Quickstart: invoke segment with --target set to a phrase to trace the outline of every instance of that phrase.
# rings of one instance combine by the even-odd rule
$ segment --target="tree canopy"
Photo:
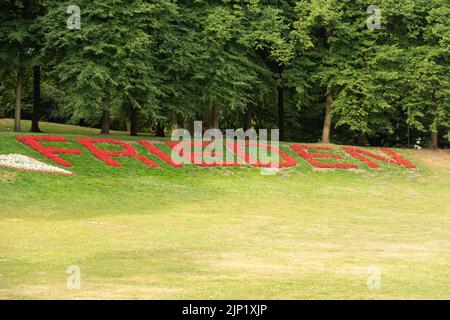
[[[20,118],[31,118],[31,107],[33,67],[40,66],[44,78],[35,79],[34,100],[41,99],[40,119],[102,127],[102,133],[108,134],[109,128],[163,134],[175,127],[191,128],[193,120],[203,120],[206,128],[280,128],[282,139],[312,142],[400,146],[413,146],[418,140],[433,147],[449,146],[450,108],[449,48],[450,44],[450,7],[447,0],[378,0],[375,7],[362,0],[300,0],[296,1],[252,0],[191,1],[177,0],[78,0],[75,9],[70,2],[4,0],[0,14],[0,116],[16,116],[16,131],[20,130]],[[42,85],[42,97],[36,94],[36,84]]]

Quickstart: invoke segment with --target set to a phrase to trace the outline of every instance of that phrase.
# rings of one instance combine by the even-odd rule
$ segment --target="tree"
[[[64,3],[6,0],[0,23],[0,65],[2,101],[2,113],[13,116],[12,95],[16,91],[16,130],[20,129],[20,116],[30,117],[28,102],[31,90],[24,81],[34,71],[33,130],[38,132],[39,108],[45,118],[49,115],[46,103],[48,84],[68,98],[64,106],[72,121],[99,127],[105,135],[113,125],[120,130],[129,125],[130,135],[137,135],[141,129],[164,135],[174,126],[192,129],[194,120],[204,118],[204,130],[223,126],[248,129],[252,127],[280,128],[280,139],[304,139],[308,141],[386,145],[405,145],[410,136],[421,137],[434,148],[443,142],[443,132],[448,133],[450,125],[449,96],[449,8],[445,0],[380,0],[381,26],[373,31],[366,26],[368,3],[362,0],[220,0],[154,0],[122,0],[78,1],[81,19],[80,28],[66,28],[66,19],[72,22],[78,19],[77,7]],[[41,106],[39,79],[42,71],[43,97]]]
[[[450,84],[448,75],[450,70],[449,63],[450,27],[448,23],[450,16],[450,9],[447,2],[441,0],[423,1],[414,1],[410,0],[397,3],[391,0],[385,0],[382,4],[385,9],[384,14],[387,30],[394,30],[381,35],[383,42],[390,43],[390,48],[400,48],[401,56],[396,62],[396,69],[400,70],[400,75],[395,83],[395,90],[399,93],[395,102],[406,111],[408,125],[418,130],[429,134],[430,148],[438,149],[438,137],[439,128],[450,128],[450,106],[449,102]]]
[[[297,11],[298,19],[294,22],[295,30],[293,37],[296,42],[300,44],[300,49],[307,48],[302,59],[304,66],[310,70],[308,76],[311,86],[315,85],[321,87],[324,93],[325,107],[322,135],[322,143],[330,143],[333,109],[336,102],[340,106],[341,96],[344,92],[351,93],[350,88],[355,86],[356,78],[362,76],[356,71],[364,66],[364,59],[361,48],[362,27],[361,18],[362,14],[358,14],[362,7],[354,1],[316,0],[305,0],[297,3]],[[297,91],[305,92],[305,85],[301,82]],[[349,124],[348,120],[341,119],[341,124],[345,123]],[[309,67],[311,63],[315,64],[313,70]]]
[[[73,30],[61,27],[67,7],[65,4],[55,4],[50,7],[49,12],[43,19],[43,25],[46,35],[45,54],[52,67],[52,73],[73,98],[70,104],[74,111],[73,118],[85,120],[95,124],[101,114],[101,134],[109,134],[111,114],[128,105],[130,110],[135,109],[146,111],[154,107],[153,102],[158,92],[157,85],[159,77],[155,67],[155,43],[151,35],[152,31],[159,28],[158,19],[171,9],[172,5],[170,1],[161,0],[151,3],[139,0],[131,1],[113,1],[105,0],[93,2],[85,0],[78,2],[81,14],[81,28]]]
[[[190,18],[179,21],[178,25],[184,26],[184,39],[180,41],[181,45],[171,52],[166,53],[171,56],[175,55],[176,59],[172,58],[167,70],[170,70],[170,79],[174,79],[166,89],[170,89],[168,97],[182,96],[184,103],[189,102],[190,107],[185,106],[178,109],[189,117],[203,116],[206,129],[219,127],[219,117],[231,117],[235,114],[245,112],[249,105],[254,105],[261,96],[269,91],[269,87],[275,83],[272,72],[267,64],[267,56],[281,55],[282,50],[286,50],[285,45],[281,37],[281,31],[284,26],[280,15],[280,11],[259,1],[254,1],[245,4],[239,1],[201,1],[195,4],[189,2],[180,4],[181,16]]]
[[[41,68],[39,65],[35,65],[33,69],[33,106],[32,117],[31,132],[35,132],[37,133],[41,132],[40,128],[39,127],[39,115],[41,95]]]
[[[21,131],[21,117],[22,97],[24,78],[28,68],[30,68],[37,56],[37,50],[39,43],[39,33],[35,32],[35,26],[37,17],[44,12],[43,1],[29,1],[5,0],[2,4],[2,10],[0,13],[0,51],[1,72],[3,75],[8,74],[16,74],[15,97],[15,108],[14,131]]]
[[[285,70],[291,61],[293,54],[293,49],[289,41],[288,37],[294,17],[294,7],[291,1],[254,1],[253,6],[249,11],[250,32],[246,32],[244,36],[250,45],[258,54],[271,73],[271,77],[266,77],[262,91],[267,91],[268,86],[276,87],[274,91],[276,95],[277,113],[277,121],[279,132],[279,137],[282,141],[286,138],[285,131],[286,114],[285,109],[285,90],[286,82],[284,78]]]

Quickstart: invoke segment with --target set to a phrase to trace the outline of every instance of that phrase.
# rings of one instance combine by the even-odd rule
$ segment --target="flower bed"
[[[165,143],[172,149],[172,155],[178,155],[179,160],[167,154],[156,147],[152,142],[145,140],[138,140],[137,143],[144,147],[149,154],[156,157],[172,167],[181,167],[182,163],[177,162],[181,159],[183,163],[190,163],[195,165],[212,167],[217,166],[229,166],[250,165],[256,167],[270,167],[283,168],[296,166],[297,162],[295,158],[270,145],[251,143],[247,141],[227,142],[224,147],[227,154],[225,158],[222,150],[216,151],[213,144],[207,141],[197,142],[181,142],[173,141]],[[345,162],[345,155],[361,162],[372,168],[381,168],[380,162],[412,169],[416,169],[414,165],[392,150],[387,148],[378,148],[384,155],[360,148],[348,146],[338,147],[346,153],[336,154],[337,148],[321,146],[298,144],[293,144],[289,146],[297,155],[316,168],[341,169],[351,169],[358,168],[358,164]],[[150,159],[149,155],[140,155],[132,144],[119,140],[109,139],[81,138],[75,138],[84,147],[97,159],[112,167],[123,167],[123,165],[114,158],[121,157],[127,157],[136,159],[151,168],[160,167],[157,163]],[[79,155],[83,152],[78,149],[55,147],[42,145],[41,142],[52,142],[65,143],[70,141],[65,138],[58,136],[17,136],[17,140],[23,143],[56,163],[66,167],[73,166],[70,162],[57,156],[61,154],[70,154]],[[33,168],[33,164],[17,154],[19,162],[24,163],[16,167]],[[97,146],[101,144],[122,147],[119,151],[108,150]],[[8,166],[8,161],[12,161],[14,167],[14,158],[3,158],[3,166]],[[62,169],[53,167],[48,171],[59,171],[66,174]],[[48,169],[38,166],[40,171]]]
[[[348,153],[352,157],[366,164],[372,168],[378,168],[382,167],[377,163],[371,160],[367,157],[370,157],[376,159],[383,162],[397,165],[407,167],[405,168],[415,169],[416,167],[392,150],[387,148],[378,148],[383,152],[391,156],[391,159],[360,148],[345,146],[341,148]]]
[[[4,167],[14,169],[26,171],[31,171],[47,173],[59,174],[68,175],[72,175],[72,172],[53,166],[49,165],[27,156],[19,154],[4,154],[0,156],[0,167]]]
[[[346,169],[357,168],[357,166],[353,164],[349,163],[327,163],[321,162],[315,159],[335,159],[342,160],[344,159],[341,155],[328,153],[314,153],[308,152],[308,150],[325,151],[330,151],[334,150],[328,147],[318,146],[299,145],[295,144],[290,146],[292,150],[294,150],[298,155],[304,159],[313,166],[317,168],[323,168]]]
[[[63,166],[69,167],[73,165],[69,162],[55,155],[58,154],[73,154],[80,155],[81,151],[77,149],[60,148],[43,146],[39,142],[43,141],[48,142],[69,142],[66,138],[59,136],[17,136],[16,139],[35,150],[45,157]]]
[[[175,142],[171,141],[166,143],[174,150],[174,152],[184,159],[186,163],[195,164],[202,166],[236,166],[248,164],[257,167],[271,167],[275,164],[269,161],[272,159],[267,159],[267,161],[263,161],[253,158],[250,152],[250,148],[256,148],[255,152],[262,152],[263,149],[276,153],[281,160],[276,167],[282,168],[296,166],[296,160],[284,153],[280,150],[269,145],[244,142],[227,142],[225,147],[233,152],[233,160],[231,161],[223,158],[224,156],[222,152],[212,152],[208,150],[203,150],[204,147],[208,148],[211,143],[209,142]],[[234,160],[234,155],[237,155],[238,159]],[[204,161],[206,157],[209,161]]]
[[[205,167],[235,165],[234,163],[224,163],[222,158],[224,153],[218,152],[208,152],[203,150],[203,148],[208,146],[210,142],[184,142],[170,141],[165,143],[172,148],[172,152],[176,154],[180,158],[173,162],[180,166],[184,163],[189,164],[194,164]]]
[[[129,144],[122,141],[110,139],[103,139],[81,138],[77,138],[76,140],[89,150],[96,158],[102,161],[108,165],[112,167],[122,167],[123,165],[119,162],[113,159],[113,157],[129,157],[137,159],[149,167],[158,167],[158,165],[153,161],[143,156],[138,155],[134,147]],[[119,151],[111,151],[102,149],[97,147],[96,144],[110,144],[122,146],[123,150]]]
[[[275,167],[281,168],[292,167],[297,164],[296,160],[287,154],[283,152],[279,149],[271,146],[271,145],[251,143],[247,142],[243,142],[235,143],[232,142],[226,145],[235,152],[236,155],[242,159],[244,159],[244,162],[252,165],[256,167],[272,167],[275,165],[270,161],[272,157],[267,155],[267,161],[263,161],[262,159],[256,159],[252,158],[248,151],[250,150],[244,151],[245,147],[250,148],[255,148],[259,149],[259,152],[262,153],[264,149],[272,153],[276,153],[278,157],[278,165]]]

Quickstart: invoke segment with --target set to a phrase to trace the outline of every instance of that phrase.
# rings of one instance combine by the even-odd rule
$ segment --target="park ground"
[[[74,177],[0,169],[0,299],[339,299],[450,299],[450,151],[396,150],[419,168],[415,171],[386,164],[379,171],[367,168],[352,171],[316,170],[285,148],[299,162],[296,168],[284,169],[275,176],[261,175],[257,168],[163,168],[149,169],[133,159],[120,160],[127,168],[111,168],[96,159],[84,149],[82,156],[63,156],[73,163]],[[0,153],[22,153],[50,164],[49,161],[16,140],[9,120],[0,119]],[[73,142],[65,145],[83,149],[72,138],[79,136],[95,136],[98,130],[44,123],[40,125],[45,133],[63,135]],[[72,265],[80,266],[81,283],[80,290],[68,290],[66,269]],[[374,288],[369,285],[373,279],[373,265],[380,271],[380,284]],[[114,132],[112,137],[135,142],[126,133]],[[24,121],[24,132],[30,124]]]

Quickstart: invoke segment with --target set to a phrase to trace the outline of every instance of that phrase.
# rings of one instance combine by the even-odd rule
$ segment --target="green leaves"
[[[77,3],[81,9],[82,26],[80,30],[69,30],[60,25],[65,18],[65,3],[52,6],[42,22],[46,35],[44,53],[49,62],[53,66],[52,73],[66,88],[74,101],[73,105],[77,110],[75,114],[79,117],[87,118],[97,121],[98,115],[101,110],[118,110],[124,105],[128,105],[142,109],[154,107],[146,103],[154,99],[159,93],[157,85],[161,78],[156,66],[157,60],[157,44],[153,32],[158,32],[162,27],[162,22],[168,19],[159,19],[160,15],[165,15],[165,8],[171,13],[173,9],[169,1],[160,1],[150,4],[144,1],[98,1],[94,3],[85,0]]]
[[[391,132],[405,126],[424,133],[437,128],[447,131],[450,125],[449,82],[450,8],[446,0],[381,0],[376,3],[381,9],[381,29],[369,30],[366,25],[369,4],[362,0],[310,0],[288,1],[256,0],[187,1],[183,0],[122,0],[76,1],[81,10],[81,30],[69,30],[65,24],[69,16],[66,11],[71,2],[4,0],[0,14],[0,73],[8,77],[7,86],[14,86],[13,78],[19,67],[26,70],[37,61],[47,68],[43,72],[67,95],[74,119],[84,119],[96,124],[102,110],[106,109],[122,121],[132,107],[146,120],[170,121],[174,116],[200,118],[205,107],[216,105],[233,126],[240,126],[244,109],[251,105],[254,120],[269,127],[276,126],[276,109],[277,87],[283,88],[291,136],[301,136],[300,127],[307,128],[313,142],[321,125],[326,94],[333,96],[333,125],[347,137],[357,132],[369,136]],[[2,92],[6,91],[6,85],[2,83]]]
[[[450,117],[448,103],[448,88],[449,84],[448,71],[448,56],[449,7],[442,0],[424,1],[402,1],[384,0],[379,3],[381,10],[381,30],[368,30],[365,26],[367,4],[363,1],[304,0],[297,3],[296,11],[298,19],[293,22],[292,39],[299,55],[294,59],[301,62],[292,63],[296,70],[302,69],[308,72],[300,71],[301,76],[291,83],[301,95],[299,105],[306,105],[310,101],[307,95],[312,94],[311,90],[305,90],[305,82],[310,83],[309,88],[319,88],[324,93],[332,93],[334,97],[333,113],[336,126],[344,126],[350,129],[370,136],[380,131],[390,133],[397,124],[400,115],[405,113],[407,117],[401,120],[416,129],[429,132],[433,126],[448,126]]]

